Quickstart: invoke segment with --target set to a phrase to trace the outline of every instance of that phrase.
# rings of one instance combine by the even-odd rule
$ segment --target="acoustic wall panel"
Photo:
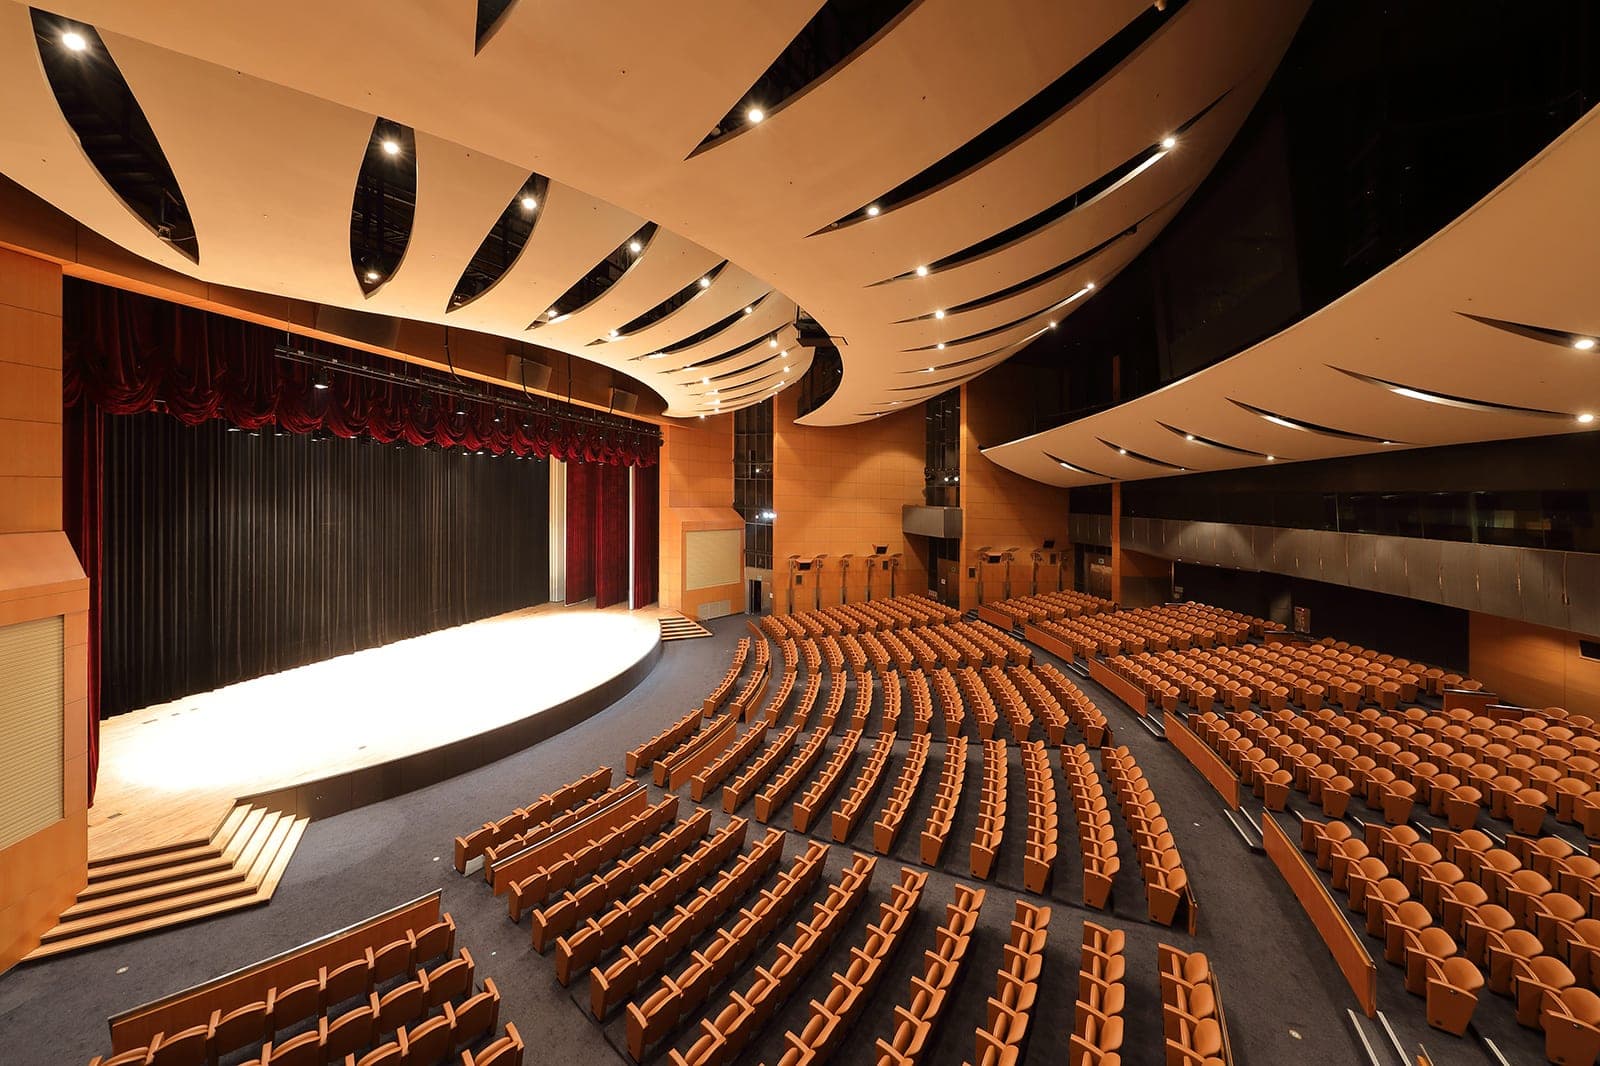
[[[719,586],[739,583],[743,580],[742,557],[742,529],[699,530],[685,531],[684,538],[686,590],[690,591]]]
[[[61,615],[0,627],[0,736],[5,740],[0,745],[0,850],[59,821],[63,815],[63,662],[64,624]]]

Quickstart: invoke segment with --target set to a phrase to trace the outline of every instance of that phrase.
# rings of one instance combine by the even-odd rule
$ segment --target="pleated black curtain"
[[[351,440],[231,430],[220,420],[189,427],[164,414],[139,414],[104,419],[102,715],[113,714],[539,603],[548,600],[548,461]]]

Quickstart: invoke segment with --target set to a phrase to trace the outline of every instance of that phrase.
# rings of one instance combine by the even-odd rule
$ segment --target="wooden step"
[[[143,864],[157,864],[167,861],[174,854],[211,846],[211,839],[194,839],[160,846],[93,858],[88,861],[88,871],[91,879],[107,869]]]
[[[80,897],[28,958],[40,959],[257,905],[270,899],[291,859],[310,819],[241,804],[219,827],[216,842],[204,856],[195,848],[169,849],[166,854],[175,861],[168,869],[149,865],[158,856],[144,853],[127,861],[103,865],[102,871],[134,870],[111,879],[99,873],[90,891]]]
[[[202,861],[221,856],[221,850],[209,842],[187,846],[162,854],[147,854],[125,859],[119,856],[117,862],[110,862],[98,867],[91,867],[89,871],[89,881],[91,885],[160,870],[170,866]]]

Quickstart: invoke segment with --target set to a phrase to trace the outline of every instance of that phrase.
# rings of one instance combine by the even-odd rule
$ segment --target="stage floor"
[[[557,706],[626,672],[659,644],[658,610],[544,605],[313,664],[118,716],[102,723],[97,793],[89,815],[89,857],[93,859],[208,838],[239,797],[372,766],[469,737]]]

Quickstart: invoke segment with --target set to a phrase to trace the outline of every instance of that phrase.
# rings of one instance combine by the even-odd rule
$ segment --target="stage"
[[[90,861],[209,839],[239,799],[268,794],[277,806],[316,818],[426,785],[510,754],[598,711],[642,680],[660,653],[659,610],[544,605],[286,671],[111,718],[102,723],[98,784],[88,830]]]

